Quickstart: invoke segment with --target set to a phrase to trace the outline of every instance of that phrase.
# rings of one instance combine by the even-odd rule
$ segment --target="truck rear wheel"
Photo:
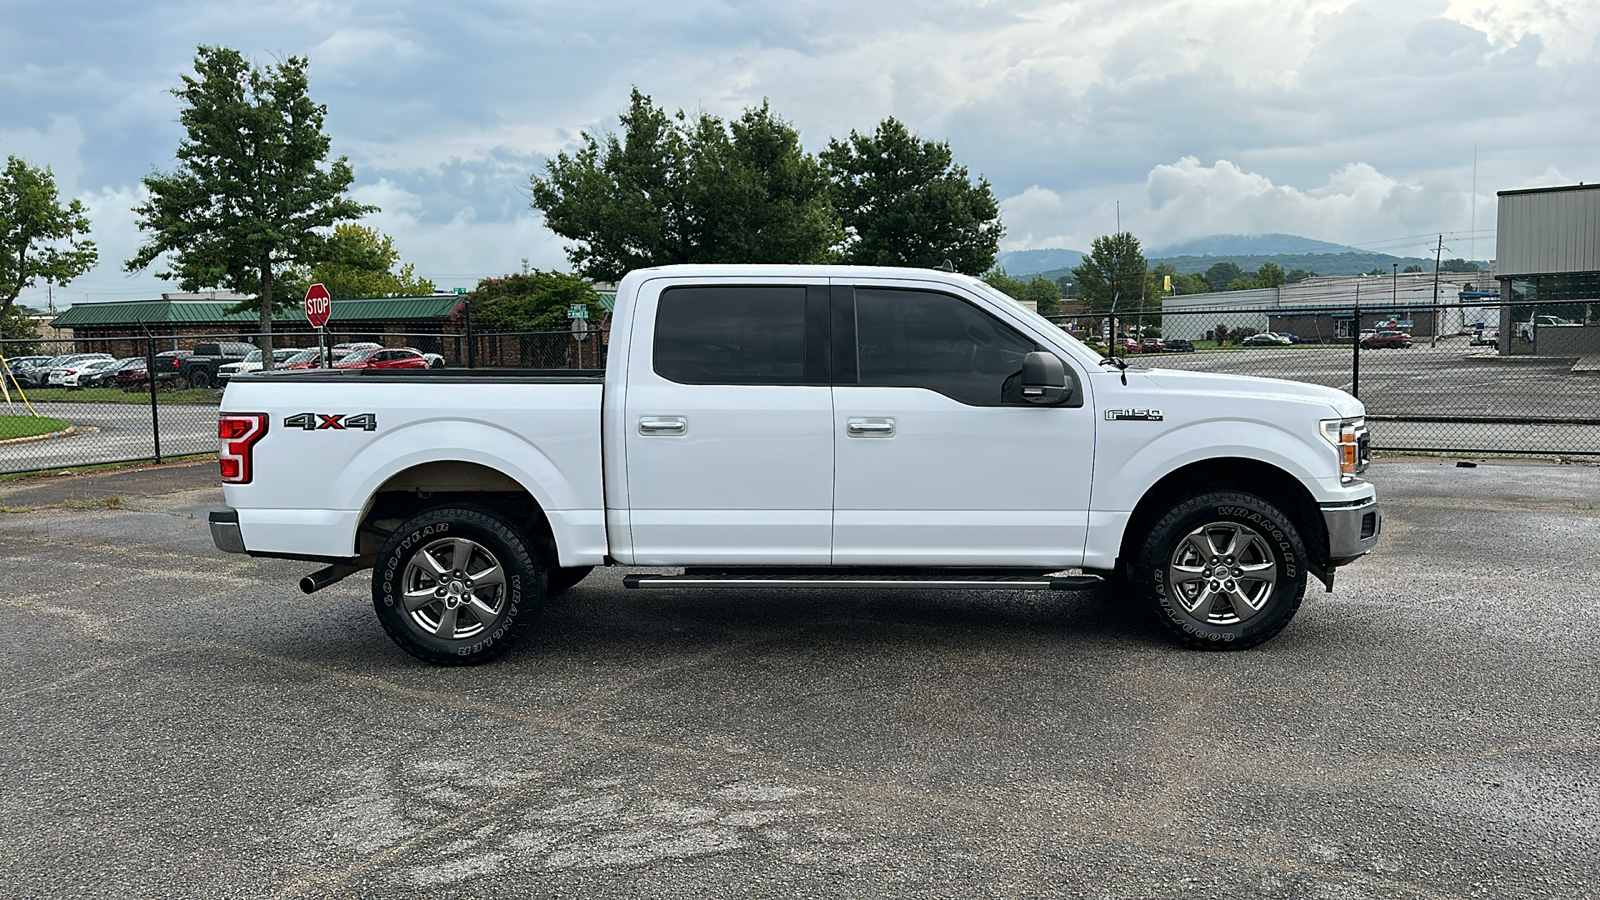
[[[1184,645],[1201,649],[1236,650],[1257,646],[1281,632],[1299,608],[1307,582],[1306,555],[1303,541],[1292,520],[1262,498],[1243,492],[1216,492],[1197,495],[1177,505],[1153,525],[1128,573],[1136,593],[1151,603],[1157,619]]]
[[[411,655],[435,665],[472,665],[493,659],[512,647],[529,629],[545,594],[546,574],[521,533],[501,517],[483,508],[439,508],[414,516],[393,532],[378,555],[373,577],[373,599],[378,619],[391,638]]]
[[[196,369],[189,376],[189,386],[196,389],[207,389],[210,385],[210,379],[206,371],[201,369]]]

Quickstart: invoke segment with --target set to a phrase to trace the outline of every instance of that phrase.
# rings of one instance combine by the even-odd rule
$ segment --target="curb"
[[[77,427],[69,424],[67,428],[61,431],[28,436],[4,440],[0,440],[0,446],[5,446],[32,442],[63,437],[81,431]],[[97,428],[81,429],[87,431],[98,431]]]

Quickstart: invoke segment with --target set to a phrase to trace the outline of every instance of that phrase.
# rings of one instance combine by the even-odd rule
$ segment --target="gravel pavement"
[[[1600,590],[1600,468],[1403,460],[1375,465],[1387,532],[1375,554],[1342,571],[1335,594],[1314,593],[1284,634],[1260,649],[1224,654],[1180,651],[1111,593],[624,592],[620,570],[600,571],[547,606],[531,644],[486,667],[450,671],[417,664],[383,636],[359,576],[307,598],[293,584],[313,565],[227,556],[211,549],[204,513],[222,502],[209,468],[60,486],[0,484],[0,551],[7,589],[0,610],[0,759],[9,777],[0,797],[0,897],[41,897],[867,897],[1320,898],[1593,897],[1600,893]],[[78,508],[102,490],[123,509]]]

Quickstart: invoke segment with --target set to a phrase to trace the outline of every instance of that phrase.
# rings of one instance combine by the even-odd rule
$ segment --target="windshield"
[[[248,363],[255,362],[260,362],[262,358],[262,352],[258,349],[256,349],[247,354],[243,359],[242,362]]]
[[[318,351],[314,349],[296,351],[292,356],[283,361],[289,364],[295,364],[309,361],[317,357]]]
[[[343,363],[355,363],[364,361],[373,355],[374,350],[369,349],[356,351],[345,356],[340,362]]]

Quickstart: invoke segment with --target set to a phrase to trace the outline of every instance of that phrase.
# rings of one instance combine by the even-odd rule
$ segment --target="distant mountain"
[[[1069,269],[1080,265],[1085,254],[1079,251],[1067,249],[1038,249],[1032,250],[1003,252],[997,255],[996,266],[1005,269],[1009,275],[1016,277],[1026,277],[1049,270],[1058,269]]]
[[[1356,275],[1378,269],[1388,273],[1397,262],[1401,270],[1414,264],[1431,273],[1434,263],[1432,258],[1400,257],[1368,251],[1351,250],[1337,253],[1304,253],[1152,256],[1147,260],[1152,267],[1161,263],[1171,264],[1179,273],[1203,273],[1219,263],[1231,262],[1247,273],[1258,270],[1266,262],[1275,263],[1286,272],[1299,269],[1325,276],[1341,276]]]
[[[1283,254],[1317,254],[1361,252],[1358,248],[1281,233],[1262,234],[1225,234],[1213,235],[1146,251],[1146,256],[1152,258],[1211,255],[1222,256],[1273,256]]]

